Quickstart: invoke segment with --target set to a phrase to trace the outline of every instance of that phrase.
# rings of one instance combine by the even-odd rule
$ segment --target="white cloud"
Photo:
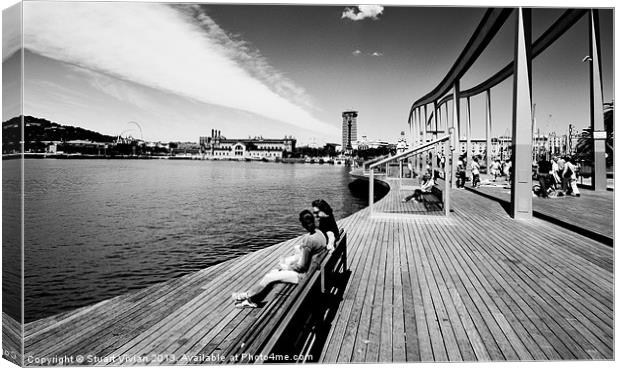
[[[380,57],[378,56],[383,56],[383,53],[375,51],[375,52],[372,53],[371,56]]]
[[[24,2],[24,47],[42,55],[119,78],[200,101],[254,113],[268,118],[330,135],[338,134],[336,128],[313,117],[306,109],[312,105],[302,89],[273,69],[259,53],[252,50],[245,42],[231,38],[206,14],[198,6],[174,7],[156,3],[132,3]]]
[[[352,54],[356,56],[360,55],[362,52],[359,50],[357,49],[353,51]]]
[[[341,19],[347,18],[355,21],[362,20],[366,18],[377,19],[380,14],[382,14],[384,7],[380,5],[358,5],[357,10],[354,8],[346,8],[342,14]]]

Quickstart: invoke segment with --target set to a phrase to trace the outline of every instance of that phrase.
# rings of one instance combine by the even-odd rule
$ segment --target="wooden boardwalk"
[[[452,198],[454,211],[449,218],[433,216],[396,220],[371,219],[367,208],[338,222],[348,233],[350,277],[320,356],[314,359],[323,362],[380,362],[504,360],[613,359],[613,248],[540,219],[525,222],[511,220],[499,203],[471,192],[454,190]],[[29,323],[25,327],[25,358],[28,365],[40,365],[33,358],[81,357],[84,363],[105,365],[134,364],[214,363],[229,346],[256,310],[236,310],[230,300],[230,292],[245,289],[259,279],[294,243],[294,239],[185,276],[66,313]],[[393,190],[381,202],[395,201],[400,192]]]

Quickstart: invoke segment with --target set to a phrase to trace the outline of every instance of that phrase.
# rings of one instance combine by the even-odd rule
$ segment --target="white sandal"
[[[248,299],[247,299],[235,304],[236,309],[237,308],[256,308],[258,307],[256,303],[252,302]]]
[[[234,302],[241,302],[248,299],[249,297],[248,292],[237,292],[232,294],[232,298]]]

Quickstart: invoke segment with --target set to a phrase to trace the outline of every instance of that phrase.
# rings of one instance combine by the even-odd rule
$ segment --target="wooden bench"
[[[297,284],[277,283],[269,294],[267,303],[260,308],[253,309],[246,318],[250,319],[249,323],[245,323],[242,331],[223,353],[227,363],[265,363],[271,354],[287,354],[291,360],[294,355],[298,355],[296,361],[278,361],[282,363],[303,362],[305,357],[312,346],[306,342],[296,344],[290,339],[303,340],[309,338],[301,335],[301,325],[307,322],[308,309],[318,312],[323,308],[322,301],[328,301],[332,287],[338,284],[340,275],[344,274],[347,270],[347,239],[345,231],[340,229],[340,237],[331,253],[326,250],[314,255],[305,277]],[[289,351],[296,348],[300,350]]]
[[[442,198],[443,193],[440,187],[434,184],[431,188],[430,192],[424,192],[420,195],[425,208],[426,210],[433,209],[439,210],[443,209],[443,204]]]

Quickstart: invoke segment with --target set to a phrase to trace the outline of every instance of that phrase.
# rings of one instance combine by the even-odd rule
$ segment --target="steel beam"
[[[595,191],[605,191],[607,186],[606,171],[605,145],[606,139],[606,132],[604,124],[603,103],[602,85],[600,55],[600,34],[598,10],[593,9],[589,11],[589,51],[591,59],[589,67],[590,95],[589,102],[590,112],[590,125],[592,132],[593,140],[593,156],[594,170],[592,178],[592,183]]]
[[[514,59],[515,68],[514,72],[513,97],[512,140],[513,144],[512,155],[511,196],[511,216],[516,219],[530,219],[532,215],[532,161],[531,157],[532,149],[532,143],[531,124],[532,120],[531,79],[531,9],[518,8],[517,13]]]
[[[485,131],[486,135],[486,166],[486,173],[490,175],[490,162],[493,159],[491,155],[492,154],[491,143],[491,96],[490,89],[488,89],[485,94],[486,98],[485,100],[486,104],[486,127]]]
[[[460,154],[460,95],[459,97],[460,84],[458,80],[454,82],[453,91],[453,115],[452,126],[450,127],[454,129],[453,137],[452,164],[451,170],[452,180],[452,186],[456,188],[456,168]]]
[[[451,69],[437,87],[414,103],[412,109],[437,100],[450,91],[453,86],[468,70],[482,53],[507,19],[514,9],[508,8],[490,8],[485,13],[481,21]]]
[[[470,163],[473,159],[473,154],[471,154],[471,112],[470,99],[468,96],[466,99],[466,154]]]

